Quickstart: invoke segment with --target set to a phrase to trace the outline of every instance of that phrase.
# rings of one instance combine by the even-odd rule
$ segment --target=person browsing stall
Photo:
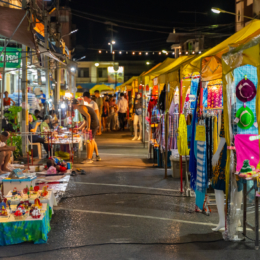
[[[94,110],[90,107],[88,107],[84,105],[79,105],[79,101],[75,98],[72,103],[74,111],[76,108],[81,114],[84,119],[84,121],[82,125],[78,128],[75,130],[81,130],[86,129],[87,131],[92,130],[92,139],[91,141],[87,143],[87,159],[81,162],[84,164],[85,163],[93,163],[92,156],[93,158],[93,152],[95,149],[96,153],[96,159],[97,161],[101,160],[101,159],[98,153],[97,145],[95,140],[95,136],[98,130],[99,126],[99,121],[97,116]]]
[[[7,141],[9,137],[9,133],[7,132],[2,132],[0,136],[0,174],[4,174],[5,172],[9,172],[11,171],[7,166],[9,162],[13,151],[15,151],[16,147],[14,146],[8,146],[6,145],[6,141]]]

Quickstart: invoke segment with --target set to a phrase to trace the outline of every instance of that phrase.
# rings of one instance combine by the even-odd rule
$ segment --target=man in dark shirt
[[[45,143],[45,139],[41,137],[38,135],[32,135],[32,137],[30,135],[29,138],[28,136],[30,142],[35,143],[41,143],[44,147],[44,148],[47,153],[48,154],[48,145],[49,144]],[[40,122],[36,122],[36,126],[33,128],[32,124],[33,120],[32,114],[29,114],[29,132],[30,132],[36,133],[38,126],[42,123]],[[32,139],[31,141],[31,137]],[[47,154],[47,158],[48,156]]]
[[[96,155],[96,160],[99,161],[101,160],[100,155],[99,157],[97,145],[95,140],[95,136],[98,130],[99,126],[99,120],[94,110],[90,107],[88,107],[84,105],[79,105],[79,101],[75,98],[72,104],[74,109],[76,109],[80,112],[84,119],[84,121],[83,125],[79,128],[76,130],[81,130],[85,128],[88,132],[88,130],[92,130],[92,139],[91,141],[87,143],[87,160],[82,161],[83,165],[85,163],[93,163],[92,156],[93,158],[93,152],[95,149]]]

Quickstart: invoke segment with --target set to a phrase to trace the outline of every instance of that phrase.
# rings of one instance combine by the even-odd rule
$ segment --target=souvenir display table
[[[253,229],[251,230],[255,233],[255,249],[258,250],[259,248],[259,214],[258,210],[260,193],[258,193],[257,181],[258,175],[256,172],[254,175],[254,173],[250,176],[241,176],[240,174],[236,173],[236,175],[240,177],[239,178],[243,180],[243,234],[245,237],[247,232],[247,228]],[[255,208],[254,206],[255,220],[255,226],[253,226],[247,222],[247,202],[249,194],[249,193],[253,191],[254,192]],[[247,190],[247,182],[249,181],[253,181],[253,186],[249,189],[251,190]]]
[[[9,216],[5,218],[6,217],[0,217],[0,246],[10,245],[25,242],[34,242],[34,244],[39,244],[46,243],[48,238],[48,232],[51,230],[50,223],[52,213],[50,208],[47,203],[43,203],[41,210],[41,218],[35,219],[29,216],[24,220],[16,220],[12,214],[10,216],[10,210],[7,209]],[[11,210],[14,210],[16,206],[12,204]]]
[[[48,194],[44,197],[38,196],[42,193],[42,189],[38,191],[38,195],[30,195],[29,197],[29,199],[27,194],[22,194],[22,196],[18,195],[16,199],[12,199],[12,191],[9,191],[7,195],[5,196],[11,203],[11,205],[17,205],[21,202],[19,201],[28,200],[32,204],[37,197],[39,199],[41,203],[47,203],[51,210],[52,210],[52,214],[54,214],[53,207],[58,205],[57,204],[56,199],[53,191],[48,189]]]

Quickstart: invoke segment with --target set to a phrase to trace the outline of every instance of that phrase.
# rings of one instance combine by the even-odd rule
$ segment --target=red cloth
[[[151,125],[151,117],[154,106],[158,105],[157,104],[157,100],[156,99],[152,99],[149,101],[148,108],[149,118],[148,116],[149,120],[149,121]]]
[[[7,102],[4,97],[4,106],[10,106],[11,102],[11,100],[12,99],[8,98]]]
[[[67,170],[67,168],[63,166],[60,166],[59,171],[60,172],[66,172]]]

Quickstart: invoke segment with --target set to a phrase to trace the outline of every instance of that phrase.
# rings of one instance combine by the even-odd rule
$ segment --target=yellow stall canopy
[[[127,81],[121,85],[116,88],[117,91],[124,91],[126,86],[127,90],[132,90],[132,85],[133,85],[132,83],[136,80],[138,80],[138,77],[136,76],[134,76]]]
[[[102,92],[107,92],[105,91],[110,92],[114,92],[114,89],[111,88],[104,84],[100,85],[96,85],[92,88],[91,88],[89,92],[90,92],[91,95],[94,95],[94,92],[97,90],[99,90],[100,94]]]
[[[235,47],[246,42],[260,34],[260,20],[254,20],[242,29],[231,36],[224,41],[209,50],[198,56],[188,64],[186,65],[184,69],[186,72],[191,74],[196,71],[201,71],[202,81],[208,81],[216,79],[222,78],[222,67],[221,58],[223,54],[227,53],[230,49],[230,47]]]

